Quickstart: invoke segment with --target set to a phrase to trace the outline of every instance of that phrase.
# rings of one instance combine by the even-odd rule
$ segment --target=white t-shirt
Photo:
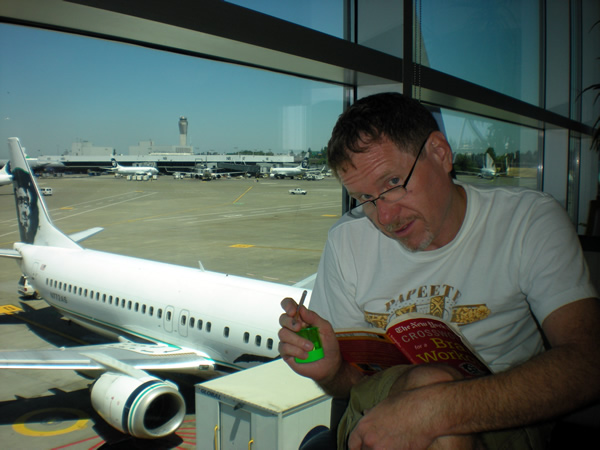
[[[452,242],[437,250],[412,253],[406,250],[396,241],[384,235],[361,212],[343,216],[331,229],[321,260],[309,307],[333,324],[334,328],[364,327],[370,325],[384,327],[390,315],[413,311],[436,315],[459,325],[464,335],[496,373],[525,361],[543,351],[543,342],[537,326],[554,310],[573,301],[598,295],[590,281],[587,267],[573,226],[563,208],[549,195],[537,191],[508,187],[488,188],[462,184],[467,194],[467,207],[464,221],[459,232]]]

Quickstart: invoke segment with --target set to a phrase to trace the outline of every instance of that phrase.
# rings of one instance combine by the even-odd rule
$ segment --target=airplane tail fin
[[[10,165],[13,176],[13,183],[20,237],[21,242],[38,245],[74,248],[80,247],[65,235],[53,225],[46,206],[31,170],[26,160],[23,149],[18,138],[8,138],[10,158]]]
[[[309,167],[309,160],[310,154],[306,154],[308,155],[302,160],[301,167],[303,169],[308,169]]]
[[[487,169],[495,169],[495,164],[493,159],[488,152],[485,155],[485,163],[484,167]]]

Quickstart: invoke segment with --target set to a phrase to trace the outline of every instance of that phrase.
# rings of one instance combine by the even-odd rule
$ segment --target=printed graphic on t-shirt
[[[391,299],[386,303],[377,302],[376,310],[369,310],[370,303],[365,305],[364,316],[367,322],[378,328],[385,328],[389,321],[401,315],[411,312],[416,312],[431,315],[459,325],[463,325],[479,321],[488,317],[491,311],[484,303],[468,305],[458,304],[461,293],[457,288],[447,285],[429,285],[411,289],[402,293],[395,299]]]

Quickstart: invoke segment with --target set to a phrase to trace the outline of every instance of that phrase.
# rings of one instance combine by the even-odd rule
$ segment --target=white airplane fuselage
[[[300,297],[302,289],[197,269],[86,249],[70,249],[22,244],[16,244],[15,248],[22,254],[22,271],[39,294],[63,314],[84,326],[112,338],[124,336],[192,348],[200,348],[220,366],[242,369],[278,356],[278,319],[281,312],[279,305],[284,296]]]
[[[275,177],[276,178],[281,178],[298,176],[302,174],[303,172],[302,168],[299,166],[295,168],[273,168],[271,171],[271,176]]]
[[[123,166],[118,163],[114,158],[111,161],[113,165],[113,171],[118,174],[123,175],[149,175],[149,176],[158,174],[158,170],[156,167],[148,166]]]

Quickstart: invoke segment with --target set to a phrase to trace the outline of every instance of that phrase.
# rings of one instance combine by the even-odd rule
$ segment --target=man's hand
[[[411,392],[387,398],[371,409],[364,412],[364,416],[352,432],[348,440],[348,450],[372,448],[389,448],[400,449],[404,448],[415,449],[427,448],[433,442],[427,435],[425,427],[428,417],[418,412],[423,406],[417,404],[415,408],[410,408],[411,402]]]
[[[358,423],[350,435],[348,441],[348,450],[363,449],[428,449],[436,439],[435,419],[436,415],[434,404],[431,397],[422,395],[425,390],[418,388],[389,396],[371,409],[364,412],[364,416]],[[468,441],[465,446],[460,448],[469,449]]]
[[[299,374],[311,378],[320,384],[325,383],[334,378],[339,370],[342,363],[339,346],[332,327],[330,323],[322,318],[316,313],[302,306],[296,321],[297,304],[292,298],[285,298],[281,304],[285,312],[280,317],[279,347],[280,355],[293,370]],[[318,327],[321,341],[325,356],[320,360],[309,363],[296,363],[294,358],[306,359],[309,351],[313,349],[313,345],[310,341],[299,336],[296,332],[308,326]]]
[[[380,390],[386,383],[376,377],[367,380],[354,391],[349,407],[352,411],[350,417],[357,417],[356,413],[363,413],[360,421],[349,424],[354,427],[348,438],[348,449],[379,448],[410,449],[456,448],[465,449],[476,448],[477,437],[469,435],[452,435],[449,431],[448,416],[454,415],[454,386],[463,380],[462,374],[449,366],[441,364],[426,364],[422,365],[400,366],[387,372],[387,378],[396,377],[387,394]],[[380,394],[386,395],[385,399],[376,402]]]

